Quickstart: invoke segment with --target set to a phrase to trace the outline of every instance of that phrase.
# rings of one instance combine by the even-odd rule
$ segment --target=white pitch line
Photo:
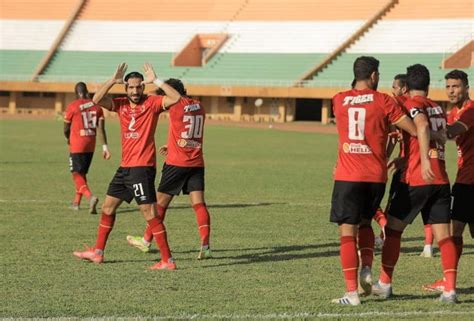
[[[38,321],[42,320],[53,321],[74,321],[78,320],[99,321],[110,321],[114,320],[125,321],[165,320],[188,320],[211,319],[245,320],[283,319],[308,318],[349,318],[360,317],[365,318],[389,316],[389,317],[432,316],[465,316],[474,315],[474,310],[470,311],[457,311],[442,310],[438,311],[417,311],[395,312],[383,312],[375,311],[355,313],[318,313],[314,312],[286,313],[254,314],[184,314],[172,316],[138,317],[90,317],[86,318],[70,317],[46,318],[2,318],[2,320],[32,320]]]

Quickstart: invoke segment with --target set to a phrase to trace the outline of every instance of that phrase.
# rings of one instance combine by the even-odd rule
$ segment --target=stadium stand
[[[355,58],[361,55],[371,55],[377,57],[381,62],[381,87],[389,87],[394,76],[405,71],[406,66],[416,63],[424,63],[431,71],[432,87],[443,87],[445,71],[442,67],[443,60],[447,54],[454,51],[468,43],[473,37],[473,5],[471,0],[452,1],[447,6],[445,1],[435,0],[421,0],[416,2],[416,11],[411,0],[400,0],[398,4],[380,21],[325,69],[314,77],[310,84],[314,86],[340,86],[349,84],[352,80],[352,74],[348,73]],[[472,73],[472,67],[465,72]]]
[[[323,121],[327,121],[330,97],[342,88],[346,88],[352,80],[351,68],[354,58],[360,55],[373,55],[381,60],[381,87],[388,88],[394,75],[403,71],[408,64],[422,62],[431,69],[434,86],[441,86],[446,67],[453,68],[461,61],[471,75],[473,62],[470,43],[473,38],[472,0],[453,0],[448,3],[440,0],[418,0],[414,9],[412,0],[292,0],[200,0],[144,0],[132,6],[125,0],[2,0],[0,13],[1,40],[0,45],[0,90],[3,96],[10,95],[8,112],[15,112],[17,93],[24,91],[57,93],[54,103],[56,113],[65,107],[73,83],[79,80],[95,84],[108,78],[114,66],[126,60],[130,70],[139,70],[145,61],[151,62],[161,78],[176,77],[186,81],[190,93],[197,95],[211,104],[211,114],[224,115],[224,119],[251,119],[255,113],[266,113],[265,120],[270,120],[270,111],[278,108],[280,121],[293,120],[297,99],[311,98]],[[225,35],[225,41],[198,67],[175,66],[175,59],[195,38],[213,34]],[[435,99],[445,99],[444,92],[435,90],[431,93]],[[263,106],[256,109],[253,103],[256,98],[265,98]],[[3,104],[0,109],[6,112]]]

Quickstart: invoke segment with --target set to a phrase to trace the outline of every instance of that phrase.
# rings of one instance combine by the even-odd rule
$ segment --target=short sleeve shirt
[[[335,180],[346,181],[385,183],[387,179],[387,169],[386,146],[390,123],[394,124],[406,117],[401,108],[391,96],[369,89],[361,90],[352,90],[339,93],[333,97],[333,109],[336,119],[337,128],[339,136],[338,149],[338,157],[334,176]]]
[[[91,99],[77,99],[69,104],[66,110],[64,118],[64,122],[72,124],[71,125],[69,144],[70,153],[85,153],[94,152],[96,143],[96,137],[98,124],[99,120],[104,118],[103,112],[101,108],[93,103]]]
[[[162,105],[163,96],[146,96],[134,107],[132,107],[127,97],[114,98],[112,111],[117,112],[120,121],[121,129],[122,154],[121,167],[156,166],[156,152],[154,136],[159,116],[163,110]]]

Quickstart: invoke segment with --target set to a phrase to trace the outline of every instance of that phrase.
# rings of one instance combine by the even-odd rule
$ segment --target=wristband
[[[102,145],[102,150],[105,151],[103,152],[108,151],[108,147],[107,144],[103,144],[105,145]]]
[[[161,87],[163,84],[165,82],[157,78],[152,82],[158,87]]]

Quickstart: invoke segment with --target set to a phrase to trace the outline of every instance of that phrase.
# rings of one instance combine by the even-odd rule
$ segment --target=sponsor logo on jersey
[[[81,111],[85,109],[91,108],[92,107],[96,105],[92,102],[87,102],[89,103],[81,104],[79,107]]]
[[[85,136],[96,136],[96,134],[95,130],[91,129],[81,129],[79,135],[84,137]]]
[[[445,158],[445,154],[443,150],[439,150],[436,148],[431,148],[428,153],[429,157],[435,159],[444,160]]]
[[[177,142],[178,146],[184,148],[201,148],[201,143],[198,142],[190,139],[178,139]]]
[[[184,108],[184,112],[190,112],[195,111],[201,109],[201,108],[200,104],[192,104],[190,105],[186,105]]]
[[[358,143],[344,143],[343,146],[343,150],[345,153],[358,154],[372,154],[372,151],[369,146],[364,144]]]
[[[370,102],[373,102],[374,100],[373,94],[367,94],[363,95],[353,96],[348,96],[344,97],[343,107],[344,106],[349,104],[351,105],[355,105],[362,104]]]
[[[439,115],[444,115],[444,113],[443,109],[439,106],[434,106],[436,107],[428,107],[426,108],[428,116]]]

